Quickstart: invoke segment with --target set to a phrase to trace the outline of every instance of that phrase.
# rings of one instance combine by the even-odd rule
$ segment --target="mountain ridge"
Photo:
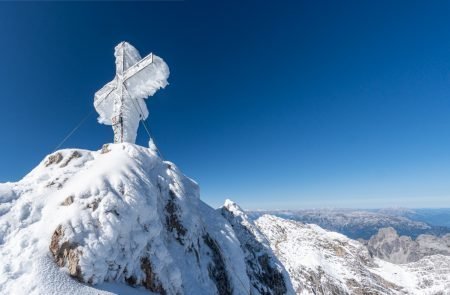
[[[443,292],[450,288],[441,278],[449,275],[448,256],[430,256],[411,264],[400,266],[372,258],[366,247],[357,241],[319,227],[267,215],[254,220],[234,202],[227,200],[221,208],[213,209],[201,200],[198,183],[185,176],[172,162],[161,160],[155,149],[125,143],[104,145],[100,151],[73,149],[58,150],[47,157],[19,182],[0,184],[0,293],[9,294],[222,294],[353,294],[409,294]],[[402,276],[399,284],[397,272]]]

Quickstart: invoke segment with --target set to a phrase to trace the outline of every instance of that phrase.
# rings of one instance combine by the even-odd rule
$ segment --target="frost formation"
[[[107,84],[95,93],[94,106],[99,115],[98,119],[99,123],[113,126],[114,136],[114,142],[117,143],[125,142],[134,143],[136,138],[140,118],[145,120],[149,115],[144,99],[155,94],[157,90],[164,88],[168,84],[167,80],[170,73],[167,65],[162,58],[152,54],[150,54],[142,59],[137,49],[127,42],[122,42],[115,47],[116,69],[116,75],[112,81]]]

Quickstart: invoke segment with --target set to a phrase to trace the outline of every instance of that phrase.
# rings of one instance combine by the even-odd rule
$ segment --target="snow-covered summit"
[[[19,182],[2,184],[0,188],[0,261],[0,294],[103,294],[104,282],[134,286],[136,292],[141,288],[163,294],[248,294],[250,285],[246,270],[245,260],[239,242],[230,225],[219,213],[200,201],[198,185],[182,174],[174,164],[160,159],[152,149],[125,143],[106,146],[101,150],[94,152],[74,149],[58,151],[48,156],[30,173]]]

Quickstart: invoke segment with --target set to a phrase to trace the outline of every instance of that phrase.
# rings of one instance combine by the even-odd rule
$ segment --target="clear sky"
[[[165,157],[174,162],[189,176],[200,183],[202,200],[217,207],[230,197],[246,208],[377,207],[450,207],[450,1],[190,1],[160,2],[21,2],[0,2],[0,131],[0,182],[17,181],[45,157],[93,106],[93,94],[115,75],[113,48],[120,41],[127,40],[139,49],[142,55],[152,51],[165,59],[171,70],[170,85],[147,101],[150,111],[149,124],[156,142]],[[95,114],[62,146],[96,150],[113,138],[111,127],[97,124]],[[148,139],[141,127],[137,143],[145,145]]]

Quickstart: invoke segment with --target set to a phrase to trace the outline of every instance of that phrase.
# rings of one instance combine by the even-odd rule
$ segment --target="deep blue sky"
[[[92,107],[93,93],[114,77],[113,47],[120,41],[127,40],[137,47],[143,55],[152,51],[165,59],[171,70],[170,85],[148,101],[150,112],[149,124],[159,147],[165,157],[174,162],[188,175],[199,182],[203,200],[216,207],[228,197],[248,208],[373,207],[401,206],[410,207],[450,207],[450,2],[446,1],[253,1],[183,1],[179,2],[89,3],[78,2],[62,3],[48,2],[0,3],[0,127],[0,182],[18,180],[54,149],[58,143]],[[94,114],[63,146],[96,150],[113,139],[110,126],[98,125]],[[145,145],[148,141],[144,130],[140,130],[138,143]]]

